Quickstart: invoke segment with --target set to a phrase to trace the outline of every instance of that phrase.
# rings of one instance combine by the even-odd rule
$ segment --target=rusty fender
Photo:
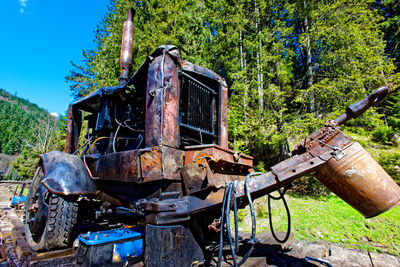
[[[42,182],[47,189],[53,194],[66,196],[71,195],[85,195],[96,194],[96,187],[89,175],[82,160],[78,156],[58,151],[53,151],[42,155],[41,156],[40,165],[42,166],[44,173],[44,178]]]

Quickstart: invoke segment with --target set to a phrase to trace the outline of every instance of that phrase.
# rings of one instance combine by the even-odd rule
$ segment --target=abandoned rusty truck
[[[75,239],[79,243],[76,253],[77,265],[96,266],[125,266],[141,262],[147,266],[189,266],[206,262],[208,255],[215,255],[218,259],[216,264],[220,266],[222,257],[228,252],[234,266],[242,264],[250,254],[255,242],[255,219],[251,200],[278,190],[282,195],[293,180],[313,172],[317,179],[367,218],[375,216],[400,203],[400,188],[358,143],[353,143],[338,127],[351,118],[359,117],[368,107],[380,101],[387,93],[387,87],[380,88],[364,99],[352,105],[336,120],[327,121],[323,128],[315,132],[294,148],[289,158],[272,167],[268,173],[253,173],[252,157],[228,149],[227,111],[228,89],[224,79],[212,71],[183,60],[177,47],[169,45],[158,47],[133,75],[129,76],[133,31],[132,9],[125,22],[121,56],[122,71],[119,86],[99,89],[72,104],[68,111],[68,133],[64,152],[52,152],[41,155],[40,166],[31,185],[26,206],[25,231],[28,244],[35,251],[55,250],[71,246]],[[244,254],[241,261],[236,260],[238,235],[236,219],[231,231],[230,214],[237,215],[237,210],[248,205],[252,214],[253,231],[249,240],[250,250]],[[80,138],[82,125],[88,128],[86,134]]]

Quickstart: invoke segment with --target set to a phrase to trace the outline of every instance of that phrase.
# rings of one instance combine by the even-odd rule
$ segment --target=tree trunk
[[[244,71],[246,67],[246,60],[244,56],[243,47],[243,35],[241,30],[239,33],[239,38],[240,38],[239,42],[240,56],[240,62],[241,70]],[[243,104],[244,112],[246,112],[248,104],[247,101],[248,95],[247,80],[244,78],[243,82],[245,86],[244,88],[243,99]],[[246,121],[246,117],[245,115],[245,119]]]
[[[307,88],[310,88],[313,84],[314,74],[313,72],[312,59],[311,44],[309,30],[309,22],[307,8],[307,0],[303,1],[304,6],[304,10],[306,14],[304,20],[304,25],[306,37],[307,44],[306,51],[306,70],[307,84]],[[315,99],[313,91],[310,91],[310,110],[313,114],[316,110],[315,103]]]
[[[257,59],[257,84],[259,103],[259,108],[261,112],[263,109],[263,83],[262,85],[263,79],[261,63],[261,47],[262,47],[260,35],[259,22],[260,13],[257,1],[255,0],[254,3],[255,5],[256,23],[257,38],[258,44],[256,55]]]

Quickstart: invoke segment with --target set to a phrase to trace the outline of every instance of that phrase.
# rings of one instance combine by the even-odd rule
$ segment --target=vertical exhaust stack
[[[129,12],[128,13],[126,21],[124,23],[123,29],[123,33],[121,49],[120,63],[121,67],[121,75],[119,80],[119,84],[121,85],[125,83],[128,79],[129,72],[131,67],[132,57],[132,53],[134,33],[134,27],[133,18],[135,14],[134,8],[130,8]]]

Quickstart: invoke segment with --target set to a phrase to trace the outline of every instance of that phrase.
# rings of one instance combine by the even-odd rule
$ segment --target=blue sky
[[[48,111],[64,114],[72,100],[69,85],[65,81],[65,77],[72,68],[70,62],[81,63],[82,57],[82,49],[94,49],[95,45],[93,41],[96,26],[104,16],[107,10],[108,0],[2,0],[0,11],[0,88],[37,104]]]

